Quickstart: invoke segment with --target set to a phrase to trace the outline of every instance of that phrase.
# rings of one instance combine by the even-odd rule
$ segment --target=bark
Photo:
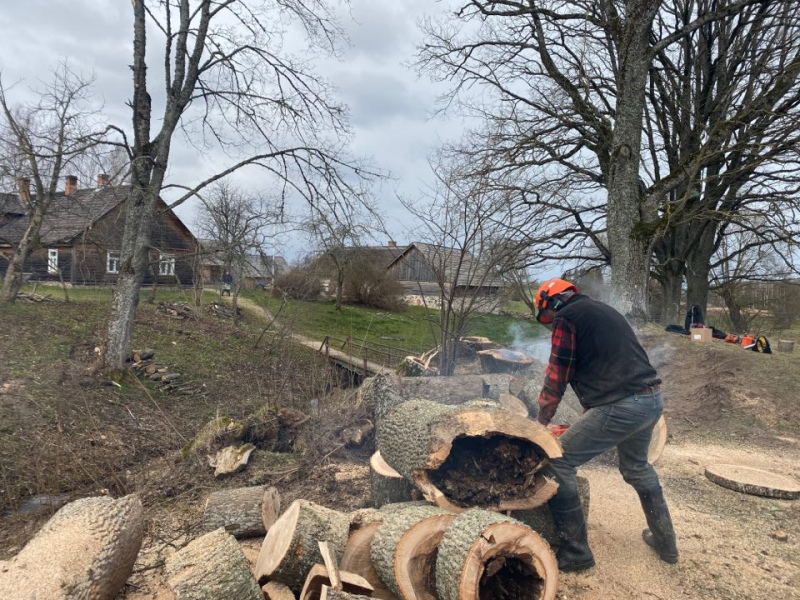
[[[372,597],[382,600],[399,600],[382,581],[375,570],[371,557],[371,544],[376,532],[382,523],[383,515],[381,514],[376,521],[368,524],[351,533],[349,538],[340,564],[341,569],[361,576],[369,582],[373,588]]]
[[[683,322],[681,303],[683,276],[683,265],[675,260],[671,260],[664,268],[661,281],[662,297],[661,321],[663,325],[674,324],[682,324]]]
[[[264,596],[264,600],[296,600],[294,593],[286,586],[277,582],[268,582],[262,589]]]
[[[331,572],[325,565],[317,564],[312,567],[308,574],[304,585],[298,598],[312,600],[321,596],[322,587],[329,586],[335,589],[340,589],[346,593],[363,594],[371,595],[373,591],[372,585],[364,578],[359,575],[353,573],[342,571],[339,573],[340,579],[336,582],[331,579]]]
[[[479,510],[473,510],[462,514],[452,521],[440,544],[436,561],[436,586],[440,600],[476,600],[486,598],[497,600],[554,600],[557,594],[558,582],[558,564],[547,543],[528,527],[502,514]]]
[[[372,504],[375,508],[379,508],[386,504],[408,501],[412,500],[413,486],[382,459],[380,452],[375,452],[370,460],[370,491]]]
[[[717,290],[717,292],[724,302],[727,309],[729,318],[736,334],[742,334],[746,333],[749,327],[749,322],[742,312],[742,308],[737,300],[734,286],[725,286]]]
[[[265,535],[268,529],[276,521],[280,500],[276,489],[263,486],[250,487],[221,490],[210,494],[205,505],[203,517],[203,529],[208,532],[213,531],[221,527],[238,539]]]
[[[640,154],[645,98],[645,84],[650,64],[649,45],[653,20],[662,0],[629,0],[626,4],[624,21],[620,22],[619,61],[617,80],[618,85],[612,148],[608,178],[608,205],[607,209],[608,241],[611,258],[612,305],[623,314],[639,319],[647,316],[647,298],[652,232],[648,230],[648,215],[644,208],[645,200],[640,179]]]
[[[277,581],[286,585],[297,594],[302,590],[307,574],[314,565],[322,562],[322,557],[318,545],[318,541],[327,541],[336,556],[341,556],[347,540],[350,523],[349,516],[304,500],[296,500],[275,523],[270,529],[262,545],[255,570],[256,577],[262,585],[268,581]]]
[[[385,516],[371,543],[371,558],[376,571],[383,582],[399,598],[414,598],[435,597],[435,591],[432,587],[438,543],[450,523],[456,516],[440,508],[431,506],[412,506]]]
[[[690,254],[686,266],[687,296],[687,309],[695,304],[700,306],[705,317],[708,302],[711,267],[710,263],[715,250],[715,239],[717,228],[717,223],[707,222],[704,226],[703,231],[696,246]]]
[[[244,600],[263,600],[263,593],[251,574],[248,563],[235,538],[220,528],[193,541],[167,559],[166,564],[167,581],[177,600],[219,600],[225,598],[234,598]]]

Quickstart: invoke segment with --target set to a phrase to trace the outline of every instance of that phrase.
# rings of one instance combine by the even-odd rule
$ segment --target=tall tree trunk
[[[749,325],[748,321],[743,314],[740,305],[736,298],[735,289],[733,286],[723,286],[718,291],[726,306],[730,320],[736,334],[743,334],[747,332]]]
[[[344,272],[342,268],[337,271],[336,292],[335,308],[337,311],[341,311],[343,293],[344,279]]]
[[[28,226],[20,241],[14,249],[11,257],[8,262],[8,267],[4,279],[2,290],[0,290],[0,302],[9,303],[15,302],[24,282],[24,265],[29,256],[39,245],[39,234],[45,211],[41,208],[36,208]]]
[[[689,255],[686,265],[687,297],[687,308],[697,303],[701,308],[705,316],[706,314],[709,294],[710,272],[710,262],[715,250],[714,244],[717,228],[717,223],[708,222],[704,225],[704,229],[696,246]]]
[[[662,292],[662,301],[661,320],[664,325],[682,323],[681,296],[684,264],[674,259],[669,261],[664,265],[663,276],[661,284]]]
[[[647,230],[647,215],[643,214],[644,198],[639,170],[641,161],[640,153],[645,97],[645,84],[650,63],[649,40],[653,20],[661,0],[627,0],[624,21],[620,24],[618,90],[608,184],[608,204],[607,213],[609,246],[611,257],[612,304],[622,313],[641,320],[647,316],[647,299],[652,233]]]

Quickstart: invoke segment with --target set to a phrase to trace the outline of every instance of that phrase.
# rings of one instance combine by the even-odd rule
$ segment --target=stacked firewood
[[[194,317],[194,311],[192,307],[187,304],[169,301],[161,301],[158,305],[157,310],[172,318],[184,320]]]
[[[129,357],[130,368],[137,377],[144,380],[149,380],[156,383],[160,392],[190,396],[205,395],[206,391],[203,384],[183,381],[181,373],[171,372],[168,365],[155,359],[155,350],[149,349],[143,350],[134,350]]]

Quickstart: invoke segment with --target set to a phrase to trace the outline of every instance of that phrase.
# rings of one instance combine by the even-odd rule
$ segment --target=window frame
[[[59,258],[59,253],[58,249],[51,248],[46,251],[48,252],[47,259],[47,268],[48,274],[57,274],[59,270],[58,262]]]
[[[159,253],[159,276],[175,276],[175,268],[176,258],[174,253]]]
[[[108,274],[119,274],[120,255],[120,251],[107,251],[106,272]],[[112,269],[112,259],[116,268]]]

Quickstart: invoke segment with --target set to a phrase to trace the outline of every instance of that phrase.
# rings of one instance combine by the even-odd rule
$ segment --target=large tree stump
[[[323,562],[318,545],[318,541],[327,541],[336,557],[341,556],[347,540],[350,524],[349,516],[305,500],[295,500],[270,529],[261,547],[255,571],[256,577],[261,585],[269,581],[277,581],[285,584],[297,594],[301,591],[308,573],[315,564]]]
[[[370,462],[370,490],[373,507],[379,508],[385,504],[409,501],[413,498],[412,493],[414,489],[413,485],[384,461],[379,451],[372,455]]]
[[[791,353],[793,352],[795,343],[794,341],[786,340],[779,340],[777,346],[777,352]]]
[[[562,453],[560,443],[544,427],[528,419],[522,419],[498,407],[482,406],[448,406],[421,400],[414,400],[397,405],[384,416],[378,428],[378,448],[384,460],[419,489],[427,500],[450,510],[460,511],[475,505],[495,510],[523,510],[542,505],[556,492],[556,484],[543,476],[541,470],[548,458],[560,457]]]
[[[264,600],[296,600],[296,596],[288,587],[278,582],[269,582],[261,588],[264,595]]]
[[[547,543],[527,526],[501,514],[482,510],[472,510],[463,513],[453,520],[440,543],[436,563],[436,585],[439,600],[552,600],[556,598],[558,583],[558,567],[556,559]]]
[[[374,535],[371,545],[371,558],[376,572],[389,590],[399,598],[418,598],[426,600],[436,600],[434,577],[437,549],[440,540],[455,515],[438,507],[428,506],[413,506],[386,515],[384,520]]]
[[[222,490],[210,494],[205,505],[203,519],[203,531],[210,532],[222,527],[236,538],[240,539],[265,535],[270,526],[274,523],[280,513],[280,497],[278,492],[274,487],[256,486],[251,487]]]
[[[511,511],[511,516],[515,519],[523,523],[532,529],[549,543],[557,546],[558,538],[549,508],[546,504],[533,509],[522,511]],[[582,502],[584,517],[588,520],[590,505],[590,488],[589,481],[585,476],[577,475],[578,492]]]
[[[30,598],[53,600],[70,600],[78,598],[90,598],[94,600],[111,600],[115,598],[130,574],[139,551],[144,533],[142,506],[140,500],[133,494],[117,500],[109,497],[84,498],[67,504],[52,517],[15,557],[8,561],[0,561],[0,597],[4,600],[26,600]]]
[[[221,528],[193,541],[166,560],[166,571],[168,584],[175,594],[176,600],[226,600],[234,598],[244,600],[263,600],[263,593],[250,572],[249,565],[235,538]]]

